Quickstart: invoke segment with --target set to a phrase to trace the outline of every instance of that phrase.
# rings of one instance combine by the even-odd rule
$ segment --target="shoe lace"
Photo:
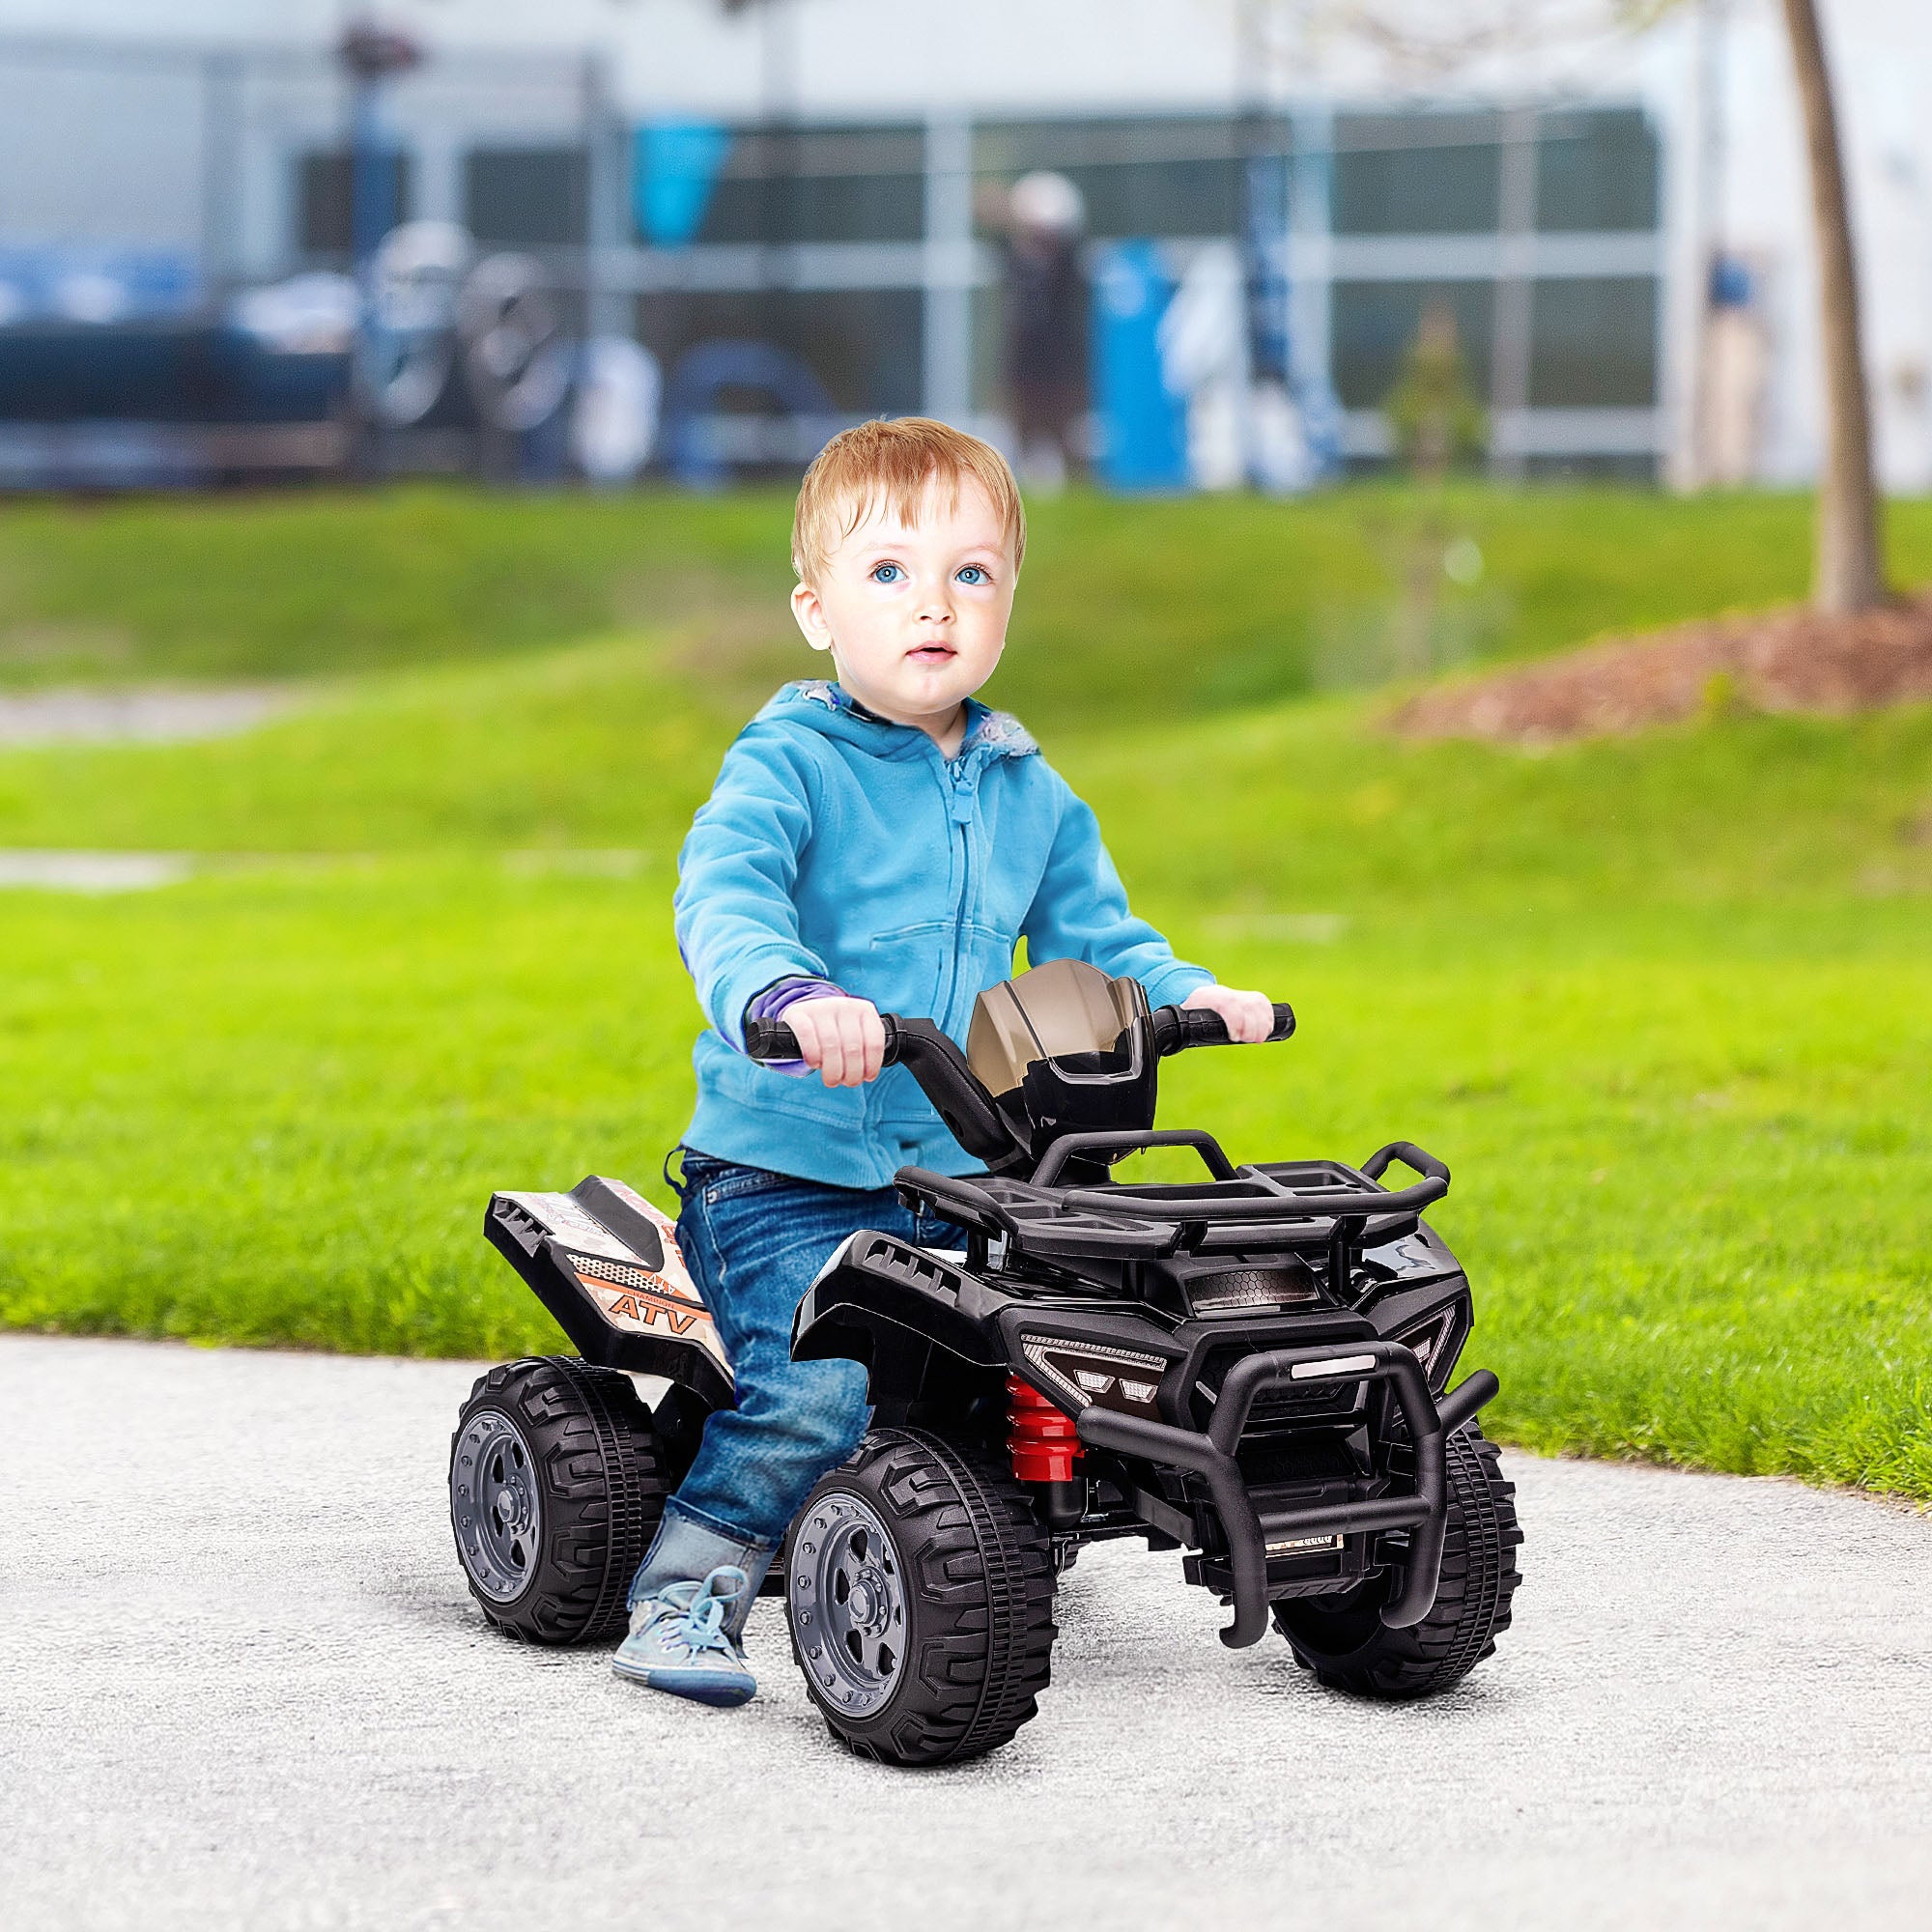
[[[746,1572],[733,1566],[722,1566],[713,1570],[700,1581],[671,1583],[659,1592],[646,1626],[669,1625],[664,1634],[667,1640],[676,1643],[694,1658],[708,1652],[735,1656],[735,1647],[724,1626],[727,1612],[750,1584]]]

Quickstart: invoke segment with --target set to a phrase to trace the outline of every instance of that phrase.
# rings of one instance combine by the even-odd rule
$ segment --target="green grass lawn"
[[[673,634],[733,702],[749,702],[795,659],[796,639],[785,611],[790,495],[512,497],[419,487],[378,496],[213,499],[81,508],[19,503],[0,512],[0,687],[143,676],[270,679],[376,671],[534,651],[622,629]],[[1264,703],[1304,691],[1388,613],[1418,552],[1464,535],[1479,547],[1482,575],[1468,586],[1438,582],[1445,640],[1473,657],[1531,654],[1573,644],[1598,633],[1774,603],[1803,594],[1811,554],[1808,500],[1796,495],[1672,498],[1641,491],[1551,490],[1514,495],[1463,486],[1438,498],[1394,488],[1357,488],[1286,505],[1246,497],[1126,503],[1077,494],[1031,506],[1032,548],[1009,657],[991,694],[1043,724],[1080,724]],[[1894,566],[1905,581],[1932,580],[1932,501],[1894,504],[1889,518]]]
[[[1377,732],[1375,696],[1305,696],[1321,646],[1388,600],[1384,538],[1441,518],[1484,549],[1482,655],[1533,653],[1602,629],[1769,601],[1799,587],[1805,506],[1778,497],[1691,502],[1612,492],[1459,497],[1444,508],[1372,491],[1299,505],[1045,505],[1002,688],[1097,808],[1137,898],[1193,957],[1296,1001],[1304,1029],[1285,1049],[1192,1056],[1170,1070],[1164,1120],[1212,1125],[1240,1156],[1364,1152],[1401,1135],[1446,1157],[1457,1186],[1435,1216],[1478,1287],[1477,1360],[1503,1375],[1497,1432],[1534,1444],[1932,1491],[1932,709],[1843,722],[1737,718],[1541,755],[1395,743]],[[99,899],[0,893],[0,1320],[17,1325],[377,1350],[502,1354],[557,1338],[479,1235],[488,1191],[616,1171],[648,1187],[685,1115],[696,1011],[668,932],[674,847],[753,691],[802,665],[783,650],[781,500],[526,502],[423,492],[368,499],[10,510],[0,521],[0,677],[317,676],[305,709],[248,736],[200,746],[0,753],[0,845],[150,847],[210,854],[200,876],[160,893]],[[1932,513],[1894,511],[1901,568],[1932,576]]]

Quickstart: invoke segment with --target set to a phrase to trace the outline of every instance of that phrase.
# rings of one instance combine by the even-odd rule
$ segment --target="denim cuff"
[[[635,1611],[639,1604],[670,1582],[700,1581],[714,1569],[730,1565],[746,1573],[747,1588],[727,1611],[724,1628],[735,1641],[740,1637],[760,1585],[773,1561],[776,1547],[753,1541],[686,1509],[673,1498],[667,1503],[661,1525],[643,1561],[633,1578],[627,1597],[627,1608]]]

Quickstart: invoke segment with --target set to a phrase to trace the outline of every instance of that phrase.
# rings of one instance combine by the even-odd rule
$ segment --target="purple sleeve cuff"
[[[810,977],[789,977],[774,982],[753,996],[744,1011],[743,1020],[777,1020],[792,1006],[808,999],[844,996],[844,990],[832,981]],[[803,1059],[762,1062],[769,1070],[790,1077],[803,1076],[810,1070]]]

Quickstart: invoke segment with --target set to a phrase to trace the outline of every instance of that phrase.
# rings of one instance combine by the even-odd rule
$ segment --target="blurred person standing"
[[[1080,257],[1086,209],[1079,189],[1062,174],[1036,171],[1015,182],[1008,200],[1006,375],[1015,412],[1021,479],[1037,488],[1055,489],[1086,469],[1089,395],[1089,296]]]

